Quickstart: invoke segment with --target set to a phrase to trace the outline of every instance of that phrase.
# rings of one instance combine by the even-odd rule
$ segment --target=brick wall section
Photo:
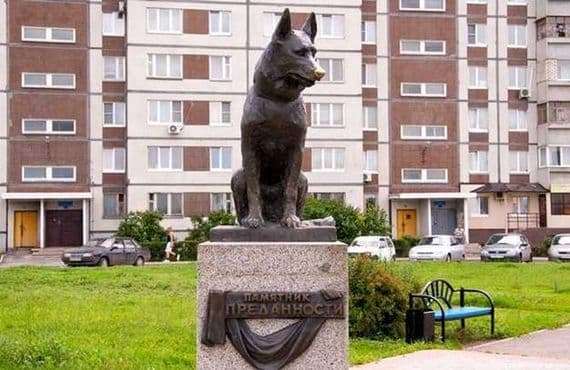
[[[312,153],[311,148],[305,148],[303,155],[302,167],[302,171],[309,172],[312,170]]]
[[[185,125],[209,125],[210,118],[209,115],[209,101],[183,101],[183,110],[184,114],[183,121]]]
[[[183,167],[184,171],[210,171],[209,154],[209,147],[184,147],[183,154]]]
[[[206,55],[183,55],[183,79],[209,79],[209,57]]]
[[[209,12],[206,10],[188,9],[183,10],[183,32],[189,34],[209,34]]]
[[[183,211],[185,217],[200,216],[204,216],[209,214],[210,210],[210,193],[201,193],[193,192],[191,193],[184,193],[184,207]]]

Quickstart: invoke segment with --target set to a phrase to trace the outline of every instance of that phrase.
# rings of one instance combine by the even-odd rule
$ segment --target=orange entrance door
[[[14,216],[14,247],[21,247],[30,248],[38,246],[37,234],[38,228],[37,222],[38,220],[38,216],[36,211],[15,211]]]
[[[397,230],[398,238],[405,236],[417,236],[417,214],[415,209],[398,209],[397,212]]]

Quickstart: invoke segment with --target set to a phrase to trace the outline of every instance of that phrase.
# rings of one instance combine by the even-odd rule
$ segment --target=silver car
[[[551,245],[548,250],[548,256],[549,260],[554,261],[570,261],[570,234],[559,234],[554,236],[552,240]]]
[[[448,235],[433,235],[424,237],[421,239],[418,245],[410,249],[409,254],[409,259],[412,261],[427,260],[435,260],[448,261],[457,260],[457,261],[465,259],[465,252],[464,245],[459,242],[454,236]]]
[[[481,261],[504,261],[506,260],[520,262],[532,262],[532,249],[528,240],[524,235],[515,233],[502,233],[492,235],[487,242],[481,249]]]

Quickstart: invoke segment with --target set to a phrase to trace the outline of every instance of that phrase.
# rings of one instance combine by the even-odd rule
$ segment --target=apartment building
[[[284,7],[290,7],[294,26],[299,28],[312,10],[318,15],[318,61],[328,71],[326,78],[304,94],[310,120],[303,167],[314,196],[342,199],[359,208],[372,201],[390,214],[394,236],[448,233],[462,227],[471,241],[481,241],[491,232],[525,228],[536,235],[568,229],[570,192],[566,146],[566,112],[570,105],[566,84],[570,71],[570,44],[566,40],[566,21],[570,8],[563,0],[358,0],[305,1],[253,0],[102,1],[2,0],[0,8],[0,54],[0,245],[5,248],[79,245],[89,238],[113,233],[125,212],[152,209],[166,214],[164,224],[183,234],[190,226],[190,218],[220,209],[233,210],[229,182],[233,171],[241,167],[239,132],[241,113],[257,60],[268,41]]]

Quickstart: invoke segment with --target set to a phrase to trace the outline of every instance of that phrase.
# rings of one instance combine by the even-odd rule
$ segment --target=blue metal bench
[[[425,309],[430,309],[434,311],[434,320],[441,323],[442,341],[445,341],[445,325],[446,321],[461,320],[461,328],[465,330],[465,320],[469,318],[491,315],[491,334],[494,335],[495,325],[495,309],[493,301],[490,295],[482,290],[461,288],[455,290],[448,281],[442,279],[438,279],[428,283],[422,290],[421,294],[409,294],[409,305],[410,309],[414,309],[414,304],[419,300]],[[488,302],[489,307],[483,307],[465,306],[466,293],[472,293],[484,296]],[[452,306],[452,300],[454,292],[459,292],[459,306]]]

